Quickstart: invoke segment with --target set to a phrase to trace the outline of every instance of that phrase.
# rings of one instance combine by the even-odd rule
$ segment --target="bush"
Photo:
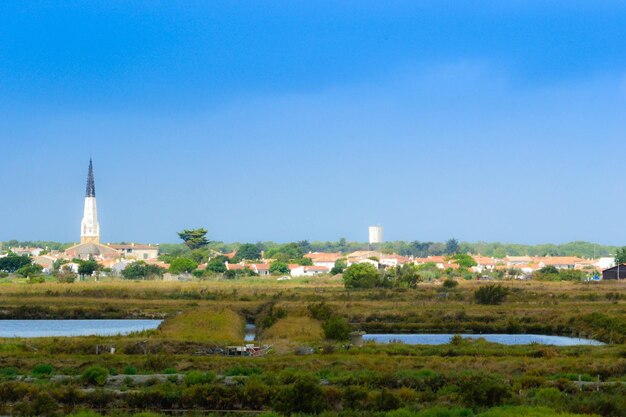
[[[270,387],[263,381],[257,377],[247,378],[242,391],[242,401],[245,406],[255,410],[260,410],[269,402],[270,394],[271,394]]]
[[[213,373],[209,372],[204,373],[199,371],[191,371],[186,374],[184,380],[187,385],[191,385],[206,384],[213,382],[217,376]]]
[[[136,375],[137,373],[137,369],[134,367],[130,366],[126,366],[123,371],[123,374],[128,375]]]
[[[332,310],[330,306],[324,302],[319,302],[321,303],[309,304],[307,307],[313,319],[323,321],[330,319],[332,315]]]
[[[505,299],[508,294],[508,289],[498,284],[496,285],[491,284],[482,287],[475,291],[474,296],[475,299],[478,304],[489,305],[497,305],[502,303]]]
[[[91,366],[84,371],[81,378],[85,383],[101,386],[105,385],[107,381],[109,375],[109,371],[105,368],[98,366]]]
[[[279,261],[275,261],[270,264],[269,271],[272,274],[288,274],[289,272],[289,267],[287,263]]]
[[[48,376],[52,374],[54,369],[51,364],[38,364],[33,368],[32,373],[33,375],[37,377]]]
[[[479,374],[464,378],[459,385],[459,394],[465,405],[481,407],[493,407],[502,404],[511,397],[510,388],[506,382],[498,378],[484,374]]]
[[[384,388],[379,394],[375,396],[373,401],[372,408],[376,410],[383,411],[394,410],[400,408],[401,404],[400,398],[392,392]]]
[[[447,289],[450,289],[454,288],[458,286],[458,282],[456,280],[448,278],[449,279],[445,279],[443,283],[443,287]]]
[[[343,273],[344,284],[346,288],[375,288],[379,283],[379,273],[376,267],[369,263],[361,263],[359,264],[354,264],[347,268]]]
[[[8,368],[4,368],[0,369],[0,378],[7,379],[13,379],[18,376],[18,371],[16,368],[10,367],[6,367]]]
[[[244,366],[240,365],[235,365],[234,367],[227,370],[224,373],[225,376],[247,376],[258,375],[262,373],[261,369],[257,367]]]
[[[324,410],[326,406],[324,394],[317,380],[310,376],[296,376],[294,382],[279,389],[275,395],[273,407],[275,410],[285,414],[298,413],[318,413]]]
[[[348,340],[351,330],[352,330],[348,322],[345,318],[336,316],[327,320],[323,325],[324,332],[327,339],[337,340],[339,341],[344,340]]]

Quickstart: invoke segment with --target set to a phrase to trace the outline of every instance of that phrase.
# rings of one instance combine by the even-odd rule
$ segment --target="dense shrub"
[[[348,340],[352,329],[346,319],[342,317],[335,316],[327,320],[323,325],[324,333],[327,339],[342,341],[340,340]]]
[[[54,368],[49,364],[38,364],[33,368],[32,373],[33,375],[37,377],[48,376],[52,374],[54,370]]]
[[[511,397],[511,391],[509,385],[501,379],[494,376],[483,374],[476,374],[462,379],[459,385],[459,393],[462,400],[465,405],[475,407],[491,407],[503,404],[507,400]]]
[[[475,299],[478,304],[491,305],[496,305],[500,304],[505,300],[508,293],[508,289],[498,284],[497,285],[491,284],[482,287],[475,291],[474,296]]]
[[[18,375],[18,371],[16,368],[10,367],[6,367],[8,368],[1,368],[0,371],[0,378],[5,379],[13,379]]]
[[[361,263],[357,264],[354,264],[347,268],[343,273],[343,279],[346,288],[373,288],[377,286],[379,282],[379,273],[376,267],[369,263]]]
[[[184,380],[186,385],[191,386],[191,385],[206,384],[213,382],[215,380],[216,376],[214,373],[210,372],[191,371],[186,374]]]
[[[278,411],[286,414],[297,413],[318,413],[322,411],[326,408],[326,404],[324,394],[317,380],[311,376],[302,375],[297,377],[294,382],[285,386],[278,387],[273,403],[273,408]]]
[[[456,287],[458,286],[458,282],[454,279],[449,278],[445,279],[443,283],[443,287],[447,289],[451,289]]]
[[[225,371],[224,374],[226,376],[247,376],[258,375],[262,373],[262,371],[260,368],[252,366],[247,366],[237,365]]]
[[[324,302],[309,304],[307,308],[312,318],[317,320],[324,321],[329,319],[333,314],[332,309],[329,305]]]
[[[252,377],[247,379],[242,391],[242,401],[244,406],[253,409],[258,410],[264,408],[269,402],[271,394],[270,387],[259,378],[257,377]]]
[[[383,389],[381,392],[374,396],[374,400],[371,405],[371,408],[378,411],[386,411],[398,409],[402,404],[402,403],[399,397],[391,391],[387,389]]]
[[[131,366],[126,366],[123,371],[123,374],[128,375],[133,375],[137,374],[137,370],[135,367]]]
[[[85,383],[102,386],[106,384],[109,375],[109,371],[105,368],[98,366],[91,366],[84,371],[81,378]]]

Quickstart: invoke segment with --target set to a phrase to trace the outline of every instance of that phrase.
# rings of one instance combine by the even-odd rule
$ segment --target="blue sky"
[[[0,172],[3,193],[0,208],[0,239],[77,241],[88,158],[93,156],[103,241],[175,242],[178,229],[205,226],[211,239],[227,241],[367,239],[367,225],[382,224],[387,240],[478,240],[529,243],[587,240],[624,245],[626,173],[621,164],[626,148],[626,5],[619,2],[512,1],[497,5],[484,1],[245,2],[241,1],[34,2],[5,1],[0,4]]]

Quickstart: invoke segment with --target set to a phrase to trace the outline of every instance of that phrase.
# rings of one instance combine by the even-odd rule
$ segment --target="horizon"
[[[214,3],[94,5],[86,2],[32,5],[9,0],[0,5],[0,33],[7,47],[0,49],[0,129],[4,202],[0,207],[0,239],[78,241],[88,160],[93,158],[102,241],[168,242],[176,240],[176,231],[201,225],[209,230],[208,237],[226,242],[366,240],[368,225],[382,224],[387,241],[444,242],[453,235],[460,241],[540,245],[583,241],[624,246],[626,177],[615,157],[625,153],[626,77],[626,5],[609,1],[591,5],[579,2],[492,4],[482,1],[465,4],[399,2],[389,5],[368,2],[337,5],[331,2],[293,4],[281,2],[265,5]]]

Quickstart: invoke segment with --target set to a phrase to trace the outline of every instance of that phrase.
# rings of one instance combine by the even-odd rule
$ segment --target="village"
[[[64,251],[48,250],[44,248],[16,247],[8,249],[12,254],[31,257],[33,264],[41,266],[43,274],[51,274],[56,270],[64,270],[79,274],[79,260],[94,259],[101,267],[100,272],[93,273],[102,276],[119,276],[128,265],[140,261],[169,271],[172,265],[159,259],[159,245],[129,243],[131,244],[97,244],[98,254],[86,254],[80,251],[86,247],[79,245],[73,246]],[[340,252],[314,252],[305,254],[303,258],[309,260],[308,265],[287,263],[288,273],[278,274],[289,277],[315,276],[330,273],[339,263],[344,263],[345,267],[363,263],[371,264],[379,270],[411,264],[417,266],[430,265],[442,271],[464,268],[451,256],[430,256],[422,258],[409,257],[372,250],[361,250],[344,254]],[[569,270],[584,271],[593,276],[615,267],[615,259],[611,257],[588,259],[572,256],[547,256],[543,257],[519,256],[509,256],[498,258],[469,254],[475,264],[466,269],[474,273],[480,274],[498,271],[502,271],[518,279],[525,279],[545,267],[553,267],[559,270]],[[224,259],[224,271],[248,271],[252,274],[264,277],[277,274],[271,272],[271,264],[277,260],[263,257],[257,262],[247,260],[235,261],[236,252],[213,255]],[[180,274],[164,273],[164,280],[174,280],[191,276],[191,274]],[[197,264],[197,270],[206,271],[208,262]],[[1,257],[9,256],[5,253]]]

